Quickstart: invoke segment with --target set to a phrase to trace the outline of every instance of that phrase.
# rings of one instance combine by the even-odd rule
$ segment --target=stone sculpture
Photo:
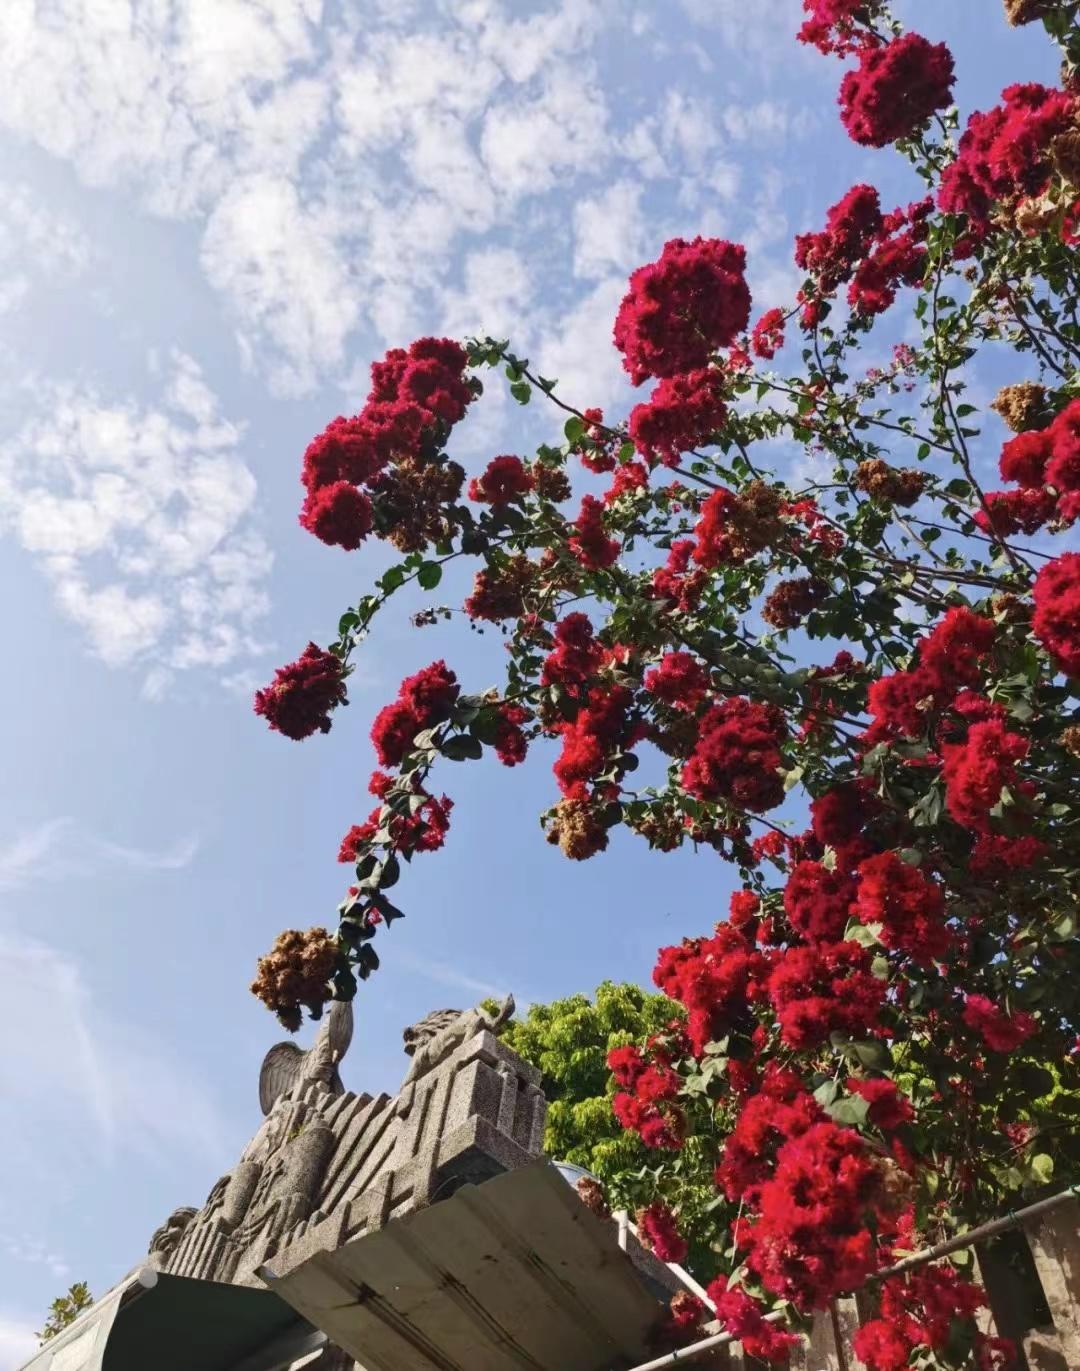
[[[153,1236],[149,1260],[163,1272],[258,1285],[257,1269],[273,1257],[275,1270],[286,1269],[310,1254],[386,1224],[390,1219],[445,1197],[465,1181],[477,1181],[535,1159],[541,1153],[545,1108],[539,1073],[496,1039],[514,1010],[512,996],[492,1016],[478,1009],[435,1011],[404,1032],[405,1049],[412,1059],[398,1096],[355,1094],[345,1090],[338,1070],[353,1033],[352,1005],[334,1002],[309,1052],[285,1042],[268,1051],[260,1072],[259,1097],[264,1119],[234,1168],[216,1182],[201,1209],[178,1208]]]

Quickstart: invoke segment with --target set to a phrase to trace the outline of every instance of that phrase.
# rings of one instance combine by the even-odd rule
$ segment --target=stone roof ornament
[[[337,1066],[349,1048],[353,1034],[353,1011],[351,1002],[333,1001],[312,1047],[306,1051],[289,1041],[277,1044],[268,1051],[263,1061],[259,1078],[259,1103],[264,1117],[270,1114],[276,1101],[302,1083],[322,1083],[329,1093],[336,1096],[345,1093]]]

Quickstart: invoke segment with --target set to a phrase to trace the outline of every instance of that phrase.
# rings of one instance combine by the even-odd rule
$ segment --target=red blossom
[[[915,1113],[909,1099],[900,1093],[893,1081],[883,1077],[862,1079],[851,1079],[848,1083],[850,1089],[869,1103],[868,1118],[870,1123],[884,1131],[893,1131],[914,1119]]]
[[[748,323],[751,297],[745,280],[745,249],[724,240],[697,238],[689,242],[678,238],[668,241],[657,261],[637,269],[630,278],[629,289],[620,306],[614,329],[614,340],[635,386],[650,377],[671,377],[703,366],[715,350],[729,346]]]
[[[920,869],[902,860],[897,853],[888,851],[869,858],[859,864],[856,912],[862,923],[881,925],[880,939],[884,946],[904,952],[919,964],[928,965],[944,956],[951,945],[951,936],[945,924],[944,897],[940,886],[926,877]]]
[[[959,143],[957,159],[943,172],[937,202],[945,212],[966,214],[978,231],[988,230],[992,210],[1001,203],[1040,192],[1050,173],[1049,148],[1055,137],[1069,127],[1075,102],[1070,95],[1033,83],[1011,85],[1003,91],[1001,103],[987,113],[973,113]]]
[[[945,44],[932,44],[917,33],[909,33],[880,46],[868,46],[860,51],[858,68],[845,74],[840,91],[841,119],[851,138],[863,146],[880,147],[911,136],[925,126],[935,111],[945,108],[951,103],[954,68],[952,56]]]
[[[756,323],[752,333],[751,343],[754,354],[758,357],[770,361],[784,345],[784,311],[778,308],[774,308],[767,311]]]
[[[342,662],[338,656],[309,643],[297,661],[276,670],[274,680],[270,685],[257,691],[254,698],[254,712],[266,719],[270,728],[296,740],[304,739],[316,731],[329,732],[331,725],[330,712],[345,701],[346,695]]]
[[[678,651],[665,654],[658,667],[648,672],[643,681],[647,690],[665,703],[675,708],[690,710],[695,709],[705,697],[709,684],[708,674],[694,656],[687,652]]]
[[[628,432],[638,451],[650,461],[676,467],[683,452],[711,443],[725,423],[727,411],[724,396],[726,382],[722,371],[715,368],[699,368],[686,374],[667,377],[659,381],[648,401],[638,405],[630,413]]]
[[[1035,580],[1032,593],[1034,606],[1032,624],[1036,636],[1050,655],[1058,669],[1071,677],[1080,677],[1080,553],[1065,553],[1043,567]]]
[[[637,1214],[639,1236],[661,1261],[678,1264],[684,1260],[689,1246],[677,1230],[675,1215],[663,1204],[655,1202]]]
[[[700,721],[695,749],[682,771],[682,784],[689,793],[701,799],[712,800],[723,799],[740,808],[758,812],[773,808],[783,800],[782,757],[780,746],[788,735],[783,717],[776,707],[736,697],[712,706]]]
[[[604,503],[593,496],[585,495],[574,525],[575,531],[567,543],[573,554],[582,565],[591,570],[603,569],[610,566],[617,560],[619,553],[619,544],[615,539],[608,539],[604,525]]]
[[[1009,1014],[984,995],[970,994],[965,997],[963,1020],[968,1027],[977,1032],[990,1050],[997,1052],[1012,1052],[1037,1031],[1038,1023],[1032,1014],[1021,1009]]]
[[[534,488],[535,480],[520,458],[512,455],[502,455],[492,459],[483,473],[471,481],[468,490],[468,495],[471,500],[496,506],[507,504],[520,499]]]
[[[1016,764],[1027,755],[1029,744],[1022,736],[1009,731],[1000,719],[991,718],[972,724],[963,743],[943,744],[943,774],[946,786],[946,807],[956,822],[977,832],[988,833],[992,831],[991,810],[1000,803],[1002,788],[1015,785],[1017,780]]]

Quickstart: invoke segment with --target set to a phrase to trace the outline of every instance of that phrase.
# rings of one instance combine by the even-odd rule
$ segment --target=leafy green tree
[[[85,1310],[93,1304],[94,1300],[85,1282],[74,1282],[66,1293],[53,1300],[49,1308],[49,1314],[43,1330],[36,1334],[42,1346],[64,1330]]]
[[[630,1044],[641,1045],[682,1017],[679,1006],[663,995],[648,993],[635,984],[604,981],[591,997],[580,993],[545,1004],[533,1004],[525,1017],[512,1020],[502,1035],[504,1042],[543,1073],[543,1087],[549,1104],[544,1149],[551,1158],[585,1168],[601,1181],[610,1207],[632,1212],[654,1200],[661,1185],[666,1198],[679,1207],[680,1219],[691,1246],[688,1266],[709,1271],[715,1264],[706,1235],[708,1209],[715,1198],[711,1160],[695,1136],[675,1160],[662,1166],[633,1130],[624,1129],[613,1114],[612,1099],[618,1088],[606,1063],[609,1051]]]

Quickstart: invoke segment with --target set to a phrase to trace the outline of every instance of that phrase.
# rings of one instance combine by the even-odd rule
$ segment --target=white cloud
[[[342,367],[346,339],[359,320],[360,291],[337,240],[333,213],[327,207],[303,203],[294,184],[284,177],[262,174],[237,182],[223,197],[209,217],[200,256],[210,283],[226,295],[244,331],[262,334],[269,346],[270,381],[280,393],[302,393],[315,387],[320,372]]]
[[[784,105],[770,100],[764,100],[751,104],[726,106],[722,113],[723,126],[729,137],[739,142],[765,142],[788,138],[803,138],[812,130],[816,121],[813,112],[805,106],[793,111]]]
[[[574,271],[580,277],[595,279],[609,274],[614,268],[626,275],[642,262],[645,250],[644,221],[641,204],[642,184],[620,179],[594,198],[581,200],[574,207],[575,244]]]
[[[15,1371],[37,1351],[38,1343],[34,1325],[26,1321],[8,1315],[0,1311],[0,1371]]]
[[[226,1131],[202,1082],[162,1046],[144,1026],[127,1022],[96,993],[70,955],[44,943],[9,931],[0,931],[0,970],[13,1020],[31,1027],[20,1037],[19,1050],[0,1054],[0,1115],[11,1165],[32,1184],[42,1183],[62,1156],[94,1150],[112,1165],[131,1154],[150,1160],[191,1153],[212,1158],[225,1152]]]
[[[550,190],[560,177],[595,166],[606,155],[608,110],[602,92],[588,80],[588,71],[563,69],[553,71],[538,96],[521,102],[505,103],[489,111],[485,119],[481,143],[482,153],[492,179],[503,193],[513,197]]]
[[[45,1244],[38,1239],[22,1235],[0,1234],[0,1249],[9,1259],[22,1265],[39,1266],[47,1267],[51,1275],[59,1279],[65,1279],[70,1273],[69,1265],[62,1256],[54,1252]]]
[[[263,583],[270,566],[270,552],[251,524],[257,482],[239,452],[243,429],[220,416],[217,401],[191,357],[174,353],[159,408],[143,408],[130,401],[109,403],[90,389],[54,384],[35,388],[37,411],[0,449],[0,521],[37,560],[52,583],[60,608],[85,631],[93,650],[110,666],[142,663],[149,669],[181,670],[200,665],[222,666],[259,647],[246,627],[268,608]]]
[[[68,817],[57,817],[19,835],[0,847],[0,891],[15,889],[31,884],[82,877],[117,869],[135,872],[157,872],[179,870],[189,865],[198,851],[198,839],[193,836],[182,838],[162,849],[144,849],[102,838],[77,825]]]
[[[92,258],[90,241],[79,225],[68,214],[48,208],[28,185],[0,181],[0,315],[12,313],[28,298],[33,287],[43,283],[53,286],[74,280],[86,270]]]
[[[626,287],[626,278],[619,276],[603,280],[579,304],[560,316],[557,323],[542,335],[537,348],[537,363],[544,375],[560,379],[559,396],[579,409],[594,406],[609,408],[620,395],[625,396],[628,387],[620,355],[614,348],[611,338],[614,320]]]

